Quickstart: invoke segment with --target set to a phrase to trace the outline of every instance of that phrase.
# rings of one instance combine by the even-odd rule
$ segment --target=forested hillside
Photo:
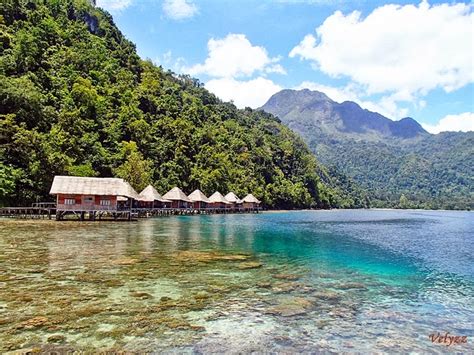
[[[276,115],[289,127],[302,136],[321,162],[327,166],[333,166],[342,173],[352,178],[367,191],[373,207],[388,207],[444,209],[474,209],[474,132],[446,132],[435,135],[429,134],[413,118],[406,118],[399,121],[393,121],[377,113],[365,110],[353,102],[337,103],[321,92],[306,90],[284,90],[274,95],[261,109]]]
[[[88,1],[66,0],[19,1],[1,1],[0,11],[0,204],[20,205],[47,198],[52,179],[55,174],[87,176],[116,176],[127,178],[138,191],[151,181],[161,193],[176,185],[188,192],[200,187],[205,193],[235,191],[239,196],[251,191],[269,207],[346,207],[367,205],[362,193],[347,179],[339,185],[340,176],[333,178],[317,162],[303,141],[271,115],[250,109],[238,110],[232,103],[223,103],[203,88],[198,81],[186,76],[178,76],[138,57],[134,45],[123,37],[109,14],[92,6]]]

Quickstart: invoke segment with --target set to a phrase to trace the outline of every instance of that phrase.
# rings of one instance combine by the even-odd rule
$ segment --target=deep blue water
[[[256,215],[218,215],[178,218],[187,233],[198,233],[202,238],[199,242],[207,241],[216,247],[259,253],[268,253],[276,257],[286,258],[292,262],[300,262],[314,268],[323,263],[336,267],[345,267],[383,277],[402,276],[427,276],[441,273],[474,282],[474,213],[453,211],[369,210],[337,210],[335,211],[308,211],[267,213]]]
[[[427,337],[432,333],[449,331],[453,334],[468,336],[472,345],[474,338],[474,213],[453,211],[383,210],[343,210],[339,211],[308,211],[267,213],[256,215],[203,216],[198,219],[183,216],[179,220],[202,248],[213,248],[257,254],[270,264],[280,264],[295,272],[303,272],[305,283],[325,289],[339,290],[343,283],[356,282],[368,286],[364,292],[347,289],[344,301],[354,304],[358,311],[355,319],[342,319],[341,323],[349,322],[349,330],[340,324],[319,331],[326,337],[337,339],[329,349],[339,351],[350,351],[353,346],[359,351],[371,349],[375,338],[381,341],[389,339],[387,347],[380,346],[378,350],[420,350],[434,352],[447,350],[442,347],[433,348]],[[343,339],[349,339],[366,331],[377,336],[365,338],[366,348],[355,345],[340,346]],[[312,326],[314,319],[300,319],[300,326]],[[392,341],[398,337],[400,342]]]

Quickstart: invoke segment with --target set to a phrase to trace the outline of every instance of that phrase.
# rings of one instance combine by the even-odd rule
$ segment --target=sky
[[[474,5],[470,2],[437,1],[321,0],[97,0],[97,5],[111,13],[117,25],[127,38],[136,44],[140,56],[176,73],[189,74],[204,83],[206,88],[225,101],[233,101],[237,107],[259,108],[274,94],[283,89],[308,89],[321,91],[337,102],[354,101],[368,110],[375,111],[395,120],[411,116],[433,133],[444,131],[474,131]]]

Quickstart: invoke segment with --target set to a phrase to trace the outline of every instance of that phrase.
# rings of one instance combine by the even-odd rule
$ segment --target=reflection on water
[[[472,239],[474,228],[472,214],[464,212],[361,211],[321,211],[235,215],[186,216],[143,220],[135,223],[90,223],[1,220],[0,229],[0,352],[31,349],[56,350],[126,350],[149,351],[177,350],[186,352],[265,351],[313,352],[319,351],[444,352],[446,346],[432,344],[428,337],[431,333],[448,331],[452,334],[465,335],[473,342],[474,294],[474,253]],[[469,344],[456,346],[456,350],[468,351]]]

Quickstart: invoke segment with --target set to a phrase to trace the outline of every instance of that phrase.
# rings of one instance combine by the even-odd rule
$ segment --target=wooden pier
[[[56,196],[56,202],[38,202],[29,207],[6,207],[0,208],[0,217],[50,219],[54,216],[57,221],[66,220],[93,221],[101,220],[128,221],[151,217],[179,215],[223,214],[236,213],[258,213],[261,209],[259,200],[250,193],[241,200],[231,191],[225,197],[217,190],[208,199],[198,188],[188,196],[181,189],[175,186],[162,197],[153,186],[149,184],[139,195],[128,182],[119,178],[108,178],[65,176],[55,176],[49,194]]]
[[[52,217],[56,215],[56,207],[45,207],[33,206],[31,207],[6,207],[0,208],[0,217],[6,217],[22,219],[52,219]]]
[[[89,221],[135,221],[139,218],[144,218],[186,215],[232,214],[247,213],[259,213],[262,208],[204,208],[200,209],[192,208],[137,208],[117,210],[117,209],[112,210],[107,208],[101,209],[70,208],[64,209],[63,206],[57,208],[55,203],[41,203],[34,204],[30,207],[6,207],[0,208],[0,217],[5,217],[21,219],[55,219],[58,221],[68,220]]]

